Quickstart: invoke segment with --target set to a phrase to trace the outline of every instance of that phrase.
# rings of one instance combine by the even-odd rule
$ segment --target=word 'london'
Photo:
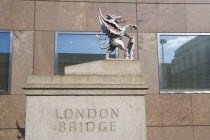
[[[104,132],[111,131],[116,131],[116,121],[119,117],[119,109],[74,109],[66,109],[62,110],[56,109],[55,112],[55,116],[58,121],[59,119],[59,132],[93,132],[100,131]]]

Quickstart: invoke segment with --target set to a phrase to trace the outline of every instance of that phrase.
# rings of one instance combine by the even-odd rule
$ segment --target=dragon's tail
[[[105,40],[100,43],[100,47],[101,49],[105,49],[109,48],[110,44],[108,44],[108,45],[104,47],[103,45],[106,43],[107,43],[107,42],[106,38],[102,38],[98,35],[96,33],[96,38],[99,40]]]

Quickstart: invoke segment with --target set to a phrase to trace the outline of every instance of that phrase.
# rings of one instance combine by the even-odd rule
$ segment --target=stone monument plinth
[[[122,61],[116,60],[108,60],[104,61],[98,61],[71,66],[65,68],[65,75],[61,76],[32,76],[28,77],[27,84],[24,88],[27,97],[26,122],[26,140],[105,140],[146,140],[146,127],[145,104],[145,96],[147,88],[140,70],[140,65],[138,61],[132,61],[126,60]]]

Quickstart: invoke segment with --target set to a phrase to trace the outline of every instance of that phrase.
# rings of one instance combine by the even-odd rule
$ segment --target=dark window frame
[[[11,79],[12,75],[11,77],[12,69],[12,56],[13,52],[12,54],[13,46],[13,31],[7,30],[0,30],[0,33],[9,33],[10,35],[10,48],[9,63],[9,70],[8,83],[8,87],[7,91],[3,92],[0,91],[0,95],[6,95],[11,94],[11,83],[12,77]]]
[[[162,52],[160,43],[159,43],[161,38],[159,37],[162,36],[210,36],[210,33],[157,33],[157,41],[158,49],[157,47],[158,51],[158,69],[159,85],[159,90],[160,94],[209,94],[210,92],[210,90],[191,90],[193,91],[189,90],[171,90],[163,91],[162,84],[162,75],[161,70],[162,72],[161,65],[161,54]]]

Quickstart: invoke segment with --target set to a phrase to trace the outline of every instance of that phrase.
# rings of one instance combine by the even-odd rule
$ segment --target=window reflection
[[[58,33],[57,36],[56,60],[56,74],[63,75],[64,73],[64,68],[67,66],[89,62],[99,60],[103,60],[105,59],[105,55],[107,51],[108,50],[104,50],[100,49],[100,43],[96,38],[96,34],[82,34],[62,33]],[[116,51],[115,51],[109,56],[112,58],[116,58]],[[106,36],[102,34],[100,36],[103,38],[107,37]]]
[[[200,90],[198,91],[205,90],[210,90],[210,74],[209,76],[210,68],[210,36],[184,36],[161,35],[159,43],[160,43],[160,54],[161,80],[161,87],[163,91],[166,90],[174,91],[179,90],[189,90],[187,91],[194,90],[192,91]]]

